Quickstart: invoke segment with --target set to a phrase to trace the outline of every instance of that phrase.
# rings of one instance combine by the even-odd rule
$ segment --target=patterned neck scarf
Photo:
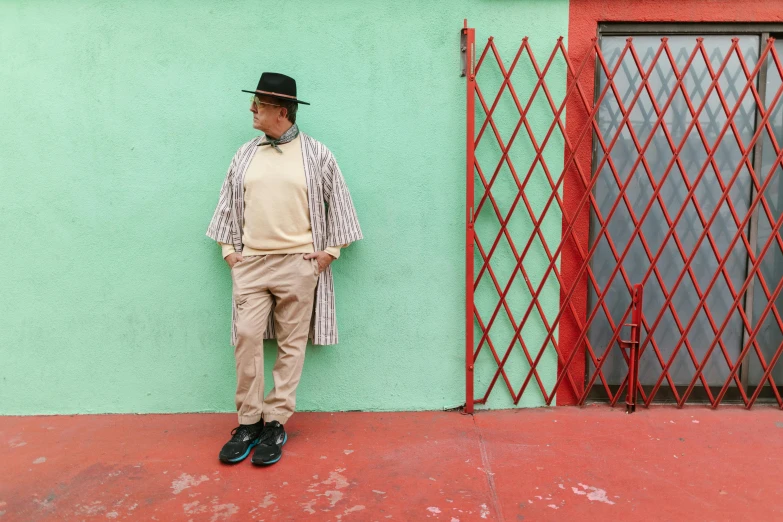
[[[289,143],[298,136],[299,132],[298,126],[294,124],[283,134],[276,140],[269,137],[265,135],[263,141],[257,146],[269,145],[280,153],[283,151],[277,145]]]

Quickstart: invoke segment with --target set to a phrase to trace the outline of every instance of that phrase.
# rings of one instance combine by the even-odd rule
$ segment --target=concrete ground
[[[220,465],[216,456],[234,426],[234,415],[221,414],[0,417],[0,521],[141,520],[175,521],[272,520],[408,521],[663,520],[783,520],[783,412],[775,408],[756,407],[751,411],[730,407],[718,409],[658,407],[627,415],[620,408],[591,407],[482,412],[470,417],[454,412],[297,414],[288,424],[289,438],[282,461],[269,468],[254,468],[249,460],[233,466]]]

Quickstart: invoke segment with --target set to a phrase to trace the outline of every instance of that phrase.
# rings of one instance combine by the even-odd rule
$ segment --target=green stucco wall
[[[234,367],[229,338],[230,276],[216,246],[204,235],[228,163],[237,147],[254,135],[243,89],[254,87],[262,70],[285,72],[297,78],[301,97],[314,105],[300,110],[300,127],[332,148],[348,182],[367,239],[348,248],[334,266],[341,341],[338,346],[310,348],[298,397],[300,410],[398,410],[452,408],[464,402],[464,79],[459,77],[458,32],[466,16],[482,41],[491,33],[508,60],[526,34],[544,57],[567,28],[568,2],[516,0],[209,2],[7,1],[0,2],[0,212],[0,282],[0,414],[219,411],[233,410]],[[268,344],[266,368],[271,369],[275,344]],[[553,71],[553,84],[564,77],[562,68]]]

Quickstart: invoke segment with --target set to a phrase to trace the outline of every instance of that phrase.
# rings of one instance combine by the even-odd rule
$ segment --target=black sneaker
[[[266,423],[262,436],[259,439],[258,445],[251,459],[252,464],[257,465],[270,465],[279,461],[282,456],[282,447],[287,441],[287,435],[282,425],[276,421]]]
[[[219,461],[226,463],[236,463],[245,459],[249,454],[252,448],[256,446],[264,428],[263,420],[251,425],[240,425],[232,431],[232,438],[222,448],[219,455]]]

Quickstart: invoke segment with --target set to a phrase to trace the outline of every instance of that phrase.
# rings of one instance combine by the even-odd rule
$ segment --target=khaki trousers
[[[315,291],[318,278],[318,265],[315,259],[306,260],[303,253],[246,257],[232,268],[233,292],[237,313],[237,341],[235,351],[237,382],[235,400],[240,424],[254,424],[262,419],[266,422],[277,421],[284,425],[295,410],[296,389],[301,377],[313,308]],[[273,370],[274,387],[264,399],[264,376],[263,339],[273,302],[275,329],[278,341],[278,355]]]

